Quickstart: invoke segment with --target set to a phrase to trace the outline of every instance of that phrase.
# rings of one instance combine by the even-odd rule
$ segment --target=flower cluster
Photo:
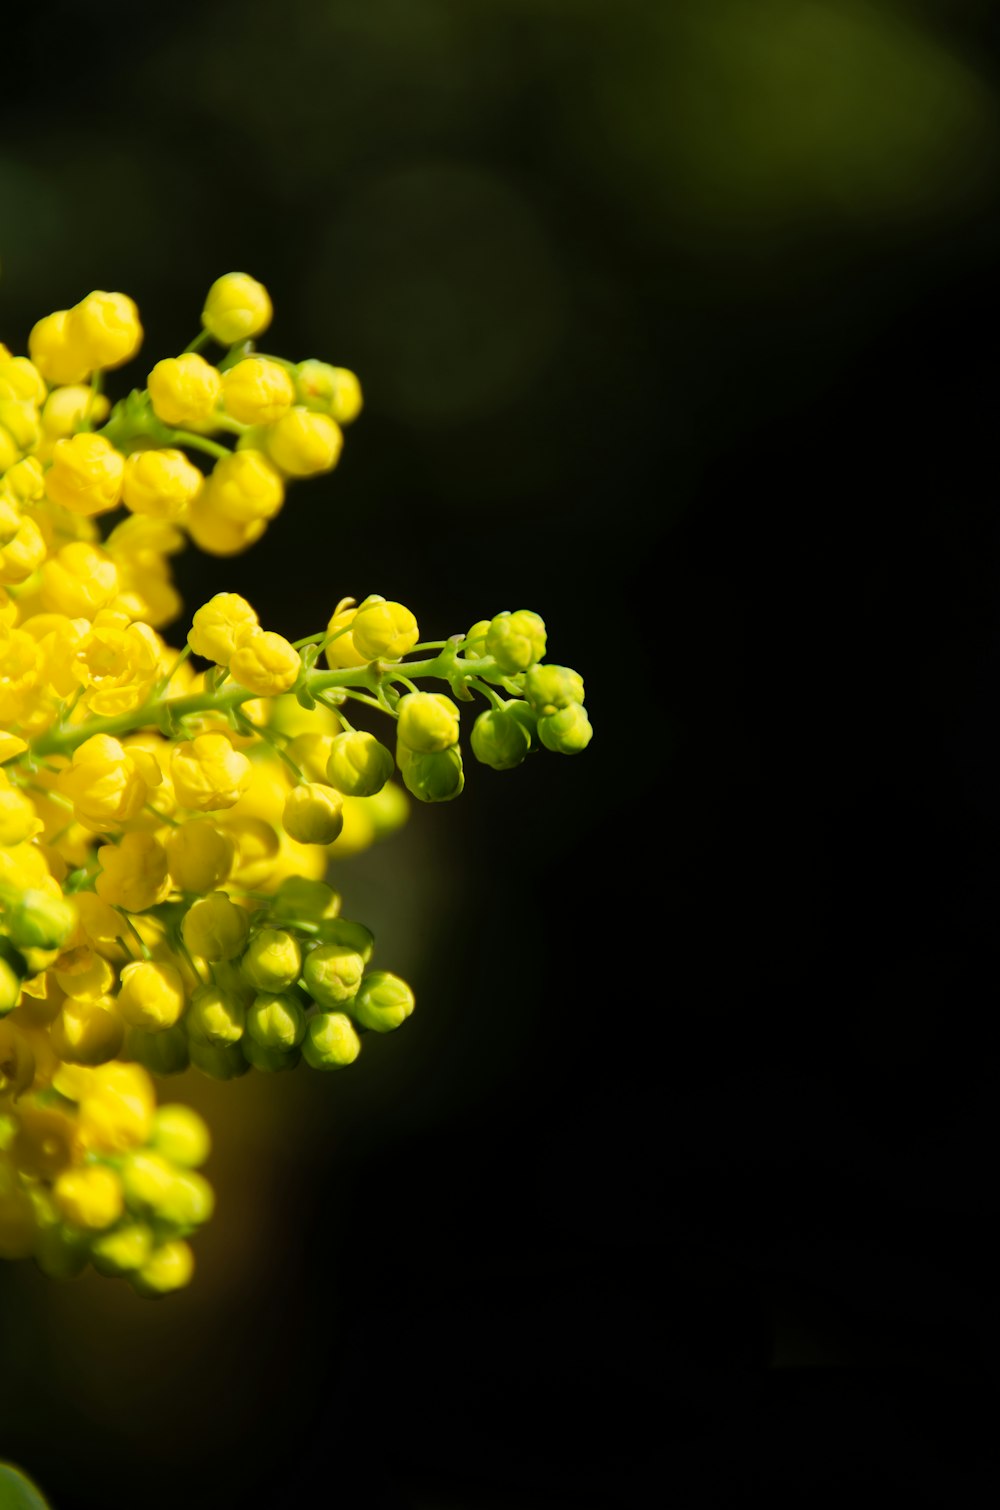
[[[189,540],[214,555],[232,556],[252,545],[282,507],[289,483],[335,467],[347,425],[361,411],[361,388],[352,372],[312,359],[296,363],[255,350],[272,314],[268,292],[246,273],[222,276],[207,294],[199,336],[111,406],[104,375],[136,357],[143,338],[137,308],[126,295],[99,291],[35,324],[24,357],[0,348],[0,1256],[32,1256],[47,1273],[67,1277],[87,1267],[128,1278],[141,1295],[160,1295],[188,1282],[194,1263],[187,1239],[212,1212],[212,1189],[197,1169],[208,1154],[208,1130],[184,1105],[156,1106],[155,1080],[193,1068],[218,1079],[306,1066],[332,1072],[355,1062],[366,1036],[397,1029],[414,1009],[413,991],[397,974],[374,966],[371,930],[343,915],[330,864],[388,836],[405,821],[411,801],[450,801],[464,788],[459,704],[485,699],[468,736],[473,757],[496,770],[513,769],[538,750],[577,754],[592,737],[579,673],[546,661],[546,625],[532,610],[502,611],[445,640],[422,642],[413,612],[377,594],[334,604],[326,628],[294,644],[264,625],[241,595],[221,591],[195,610],[185,645],[171,645],[161,632],[181,614],[169,558]],[[350,721],[356,707],[388,722],[389,743]],[[201,353],[213,343],[224,350],[213,365]]]

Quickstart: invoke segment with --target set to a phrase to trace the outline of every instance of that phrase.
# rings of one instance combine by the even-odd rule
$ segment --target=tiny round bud
[[[268,456],[274,465],[290,477],[303,478],[331,470],[338,461],[343,443],[342,433],[335,421],[328,416],[296,404],[265,431],[263,441]]]
[[[249,357],[237,363],[223,373],[223,403],[228,414],[241,423],[251,425],[271,425],[289,410],[295,399],[295,389],[291,377],[284,367],[273,361],[258,357]]]
[[[188,1244],[180,1239],[160,1245],[142,1267],[133,1273],[130,1280],[137,1293],[147,1298],[157,1298],[183,1287],[189,1283],[194,1271],[194,1255]]]
[[[53,1187],[53,1199],[61,1217],[76,1226],[96,1231],[109,1227],[118,1219],[125,1207],[121,1180],[115,1171],[103,1165],[88,1165],[65,1170],[57,1178]]]
[[[391,972],[375,971],[366,976],[357,995],[349,1007],[352,1016],[365,1028],[382,1033],[394,1030],[412,1013],[415,1003],[413,992],[407,983]]]
[[[459,709],[450,698],[440,693],[416,692],[406,694],[399,700],[398,710],[397,738],[410,750],[417,753],[434,753],[448,750],[459,741]]]
[[[584,682],[578,673],[570,668],[547,664],[536,664],[526,672],[524,682],[524,696],[538,716],[549,715],[575,704],[584,704]]]
[[[473,753],[477,760],[497,770],[513,769],[523,762],[530,749],[530,736],[524,726],[514,714],[504,708],[487,710],[479,715],[471,732],[470,742]]]
[[[364,973],[365,961],[362,955],[347,944],[325,943],[308,953],[304,962],[303,977],[309,994],[322,1007],[330,1009],[340,1007],[352,1000],[357,993]]]
[[[297,981],[302,970],[302,956],[299,944],[292,934],[284,930],[264,928],[251,940],[241,961],[241,971],[248,982],[259,992],[280,992]]]
[[[202,324],[220,344],[228,346],[263,333],[270,323],[273,311],[269,293],[263,285],[246,273],[234,272],[222,276],[213,283],[208,293],[202,315]]]
[[[312,1068],[323,1070],[332,1070],[352,1064],[360,1053],[361,1043],[351,1019],[343,1013],[333,1012],[319,1012],[308,1024],[306,1035],[302,1048],[303,1057]]]
[[[4,923],[6,933],[17,948],[57,949],[64,945],[72,933],[77,921],[76,909],[71,901],[39,889],[31,889],[24,892],[5,914]]]
[[[153,1230],[145,1223],[131,1223],[112,1232],[102,1234],[93,1241],[90,1248],[90,1257],[96,1271],[106,1277],[119,1277],[138,1269],[150,1259],[153,1251]]]
[[[530,610],[519,610],[513,613],[505,611],[491,620],[485,643],[486,653],[494,658],[500,671],[511,676],[525,671],[544,657],[546,646],[546,631],[544,621]]]
[[[130,1025],[153,1031],[172,1027],[181,1017],[186,1001],[184,983],[179,971],[173,965],[152,961],[135,961],[123,967],[117,1005],[121,1017]]]
[[[580,753],[589,743],[594,732],[583,707],[574,703],[552,714],[538,718],[538,734],[542,744],[548,749],[558,753],[569,754]]]
[[[419,639],[418,623],[410,610],[400,603],[371,598],[362,603],[357,610],[351,623],[351,636],[355,649],[365,662],[379,658],[397,659],[406,654]]]
[[[304,1011],[296,998],[289,993],[260,993],[255,998],[247,1013],[247,1033],[264,1049],[285,1051],[297,1048],[305,1034],[306,1022]]]
[[[363,401],[360,381],[350,369],[334,367],[327,363],[312,358],[298,364],[295,369],[295,384],[298,401],[308,409],[327,414],[340,425],[350,424],[361,411]]]
[[[374,948],[374,935],[365,925],[342,917],[337,917],[323,922],[322,928],[322,943],[338,945],[360,955],[365,965],[370,961]]]
[[[188,1037],[183,1024],[179,1022],[172,1027],[155,1032],[135,1027],[129,1028],[125,1040],[125,1050],[128,1056],[154,1075],[165,1076],[182,1073],[190,1064]]]
[[[219,371],[197,353],[187,352],[176,358],[165,358],[158,361],[150,372],[147,380],[149,396],[155,415],[168,426],[199,425],[211,419],[221,397],[222,381]]]
[[[191,1041],[191,1062],[198,1063],[195,1053],[196,1042],[215,1048],[224,1048],[240,1042],[245,1028],[245,1009],[243,1003],[236,994],[214,985],[206,985],[194,991],[184,1023]]]
[[[290,792],[285,802],[282,815],[283,826],[290,837],[301,843],[326,845],[336,840],[343,828],[343,800],[339,792],[328,786],[303,781]]]
[[[372,735],[364,731],[343,731],[332,738],[326,770],[327,780],[338,791],[346,795],[365,798],[373,796],[383,788],[394,771],[393,754]]]
[[[192,954],[211,961],[232,959],[244,949],[250,920],[245,909],[232,902],[225,892],[217,891],[193,903],[184,916],[181,927],[184,943]]]
[[[249,1071],[250,1066],[238,1043],[219,1047],[191,1038],[190,1051],[191,1064],[207,1077],[221,1081],[225,1081],[240,1077]]]
[[[412,795],[425,802],[447,801],[456,798],[464,788],[464,773],[461,753],[457,745],[440,752],[416,753],[401,744],[397,747],[397,761],[404,784]]]
[[[161,1106],[155,1113],[153,1127],[153,1147],[172,1163],[194,1169],[202,1164],[210,1153],[211,1141],[209,1130],[203,1118],[191,1108],[181,1103],[169,1103]]]

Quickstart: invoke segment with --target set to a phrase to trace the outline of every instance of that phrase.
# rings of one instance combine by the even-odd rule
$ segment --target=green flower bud
[[[242,1052],[238,1043],[220,1047],[198,1041],[192,1038],[190,1045],[191,1065],[210,1078],[222,1081],[230,1080],[246,1074],[250,1067]]]
[[[309,1022],[302,1048],[303,1056],[312,1068],[323,1070],[331,1070],[347,1066],[357,1058],[361,1048],[361,1042],[350,1018],[343,1013],[335,1012],[320,1012]]]
[[[201,1116],[191,1108],[181,1103],[168,1103],[159,1107],[154,1116],[152,1139],[153,1149],[172,1163],[187,1168],[195,1168],[203,1163],[210,1153],[211,1141],[209,1130]]]
[[[351,1014],[363,1027],[381,1033],[393,1031],[412,1013],[415,1003],[414,995],[408,984],[399,977],[387,971],[375,971],[366,976],[356,997],[349,1007]]]
[[[486,653],[494,658],[500,671],[511,676],[525,671],[544,657],[546,646],[546,631],[544,621],[530,610],[519,610],[513,613],[505,611],[492,619],[486,637]]]
[[[157,1212],[162,1202],[166,1199],[177,1172],[172,1164],[160,1154],[146,1149],[131,1151],[122,1161],[119,1168],[126,1204],[130,1210],[146,1214]]]
[[[301,1043],[306,1027],[305,1014],[298,1000],[290,993],[274,993],[264,992],[257,995],[247,1014],[247,1033],[264,1049],[285,1051],[295,1048]]]
[[[512,700],[505,705],[507,713],[519,722],[528,736],[530,748],[535,749],[539,748],[538,729],[538,716],[528,703],[522,700]]]
[[[214,1048],[224,1048],[238,1043],[245,1030],[245,1008],[238,996],[217,986],[206,985],[197,989],[193,994],[184,1022],[189,1036],[189,1049],[191,1061],[199,1067],[194,1045],[201,1044]]]
[[[322,944],[339,945],[360,955],[365,965],[370,961],[374,948],[374,935],[365,925],[343,918],[336,918],[323,923],[321,935]],[[305,977],[308,984],[308,973]]]
[[[157,1248],[147,1262],[131,1275],[131,1283],[138,1294],[148,1298],[157,1298],[183,1287],[190,1281],[194,1267],[194,1256],[188,1244],[180,1239],[162,1244]]]
[[[404,744],[397,747],[397,762],[405,785],[412,795],[425,802],[437,802],[451,800],[460,794],[464,786],[464,773],[461,752],[457,745],[441,752],[427,753],[413,753]]]
[[[326,772],[330,785],[343,794],[358,797],[370,797],[382,790],[394,770],[394,761],[391,752],[372,735],[363,731],[345,731],[333,737]]]
[[[89,1262],[90,1246],[88,1235],[80,1230],[71,1228],[61,1223],[49,1223],[40,1229],[36,1237],[33,1255],[38,1266],[47,1277],[58,1279],[75,1278],[83,1272]]]
[[[331,786],[302,781],[289,794],[283,807],[282,822],[288,836],[301,843],[326,845],[334,842],[343,830],[343,804],[341,794]]]
[[[323,943],[306,956],[303,973],[306,987],[314,1000],[323,1008],[337,1008],[349,1002],[356,995],[364,973],[365,961],[364,956],[345,943]]]
[[[90,1258],[97,1272],[107,1277],[119,1277],[138,1269],[149,1260],[153,1252],[154,1240],[152,1229],[144,1223],[132,1223],[102,1235],[91,1241]]]
[[[296,1068],[302,1056],[298,1047],[286,1050],[265,1047],[248,1034],[243,1041],[242,1050],[249,1066],[266,1073],[280,1072]]]
[[[241,968],[245,977],[256,990],[262,992],[280,992],[297,981],[302,970],[302,955],[299,943],[291,933],[273,928],[263,928],[250,942],[241,962]]]
[[[474,756],[481,762],[497,770],[513,769],[524,761],[530,749],[530,734],[516,715],[503,708],[484,711],[478,716],[471,733],[470,742]]]
[[[43,890],[31,889],[21,894],[5,914],[5,926],[12,942],[18,949],[35,948],[46,950],[62,948],[76,927],[77,913],[75,906],[64,897],[54,896]]]
[[[398,711],[397,738],[403,746],[414,753],[434,753],[448,750],[458,742],[460,731],[458,707],[450,698],[440,693],[417,692],[406,694],[399,700]]]
[[[216,891],[193,903],[183,917],[181,928],[184,943],[191,953],[210,961],[229,960],[241,952],[246,940],[249,922],[247,910],[232,902],[225,892]]]
[[[12,967],[8,960],[0,956],[0,1015],[4,1015],[16,1007],[20,998],[21,986],[21,978]]]
[[[549,715],[575,704],[584,704],[584,683],[578,672],[569,668],[548,664],[536,664],[526,672],[524,680],[524,697],[539,716]]]
[[[172,1180],[162,1193],[152,1211],[157,1221],[169,1229],[171,1236],[184,1237],[193,1232],[209,1220],[214,1210],[215,1198],[212,1186],[202,1175],[191,1169],[174,1170]]]
[[[466,644],[464,653],[468,656],[479,658],[486,656],[486,637],[490,628],[491,621],[486,619],[475,622],[465,636]]]
[[[314,359],[309,359],[295,365],[294,373],[297,401],[309,409],[326,414],[342,425],[350,423],[362,409],[362,396],[359,382],[354,372]]]
[[[341,902],[340,896],[326,882],[294,876],[284,879],[279,886],[272,902],[272,911],[276,918],[314,922],[329,918],[335,918],[339,913]]]
[[[546,748],[558,753],[569,754],[580,753],[589,743],[594,732],[584,709],[580,704],[573,704],[555,713],[539,718],[538,727],[539,738]]]
[[[138,1027],[131,1027],[126,1035],[125,1050],[127,1056],[155,1075],[164,1076],[180,1073],[187,1069],[190,1061],[188,1038],[183,1022],[157,1032],[150,1032]]]

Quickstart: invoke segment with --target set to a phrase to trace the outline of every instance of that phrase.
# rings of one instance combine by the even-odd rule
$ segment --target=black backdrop
[[[21,350],[33,319],[98,287],[125,289],[141,304],[151,359],[187,343],[208,282],[233,266],[262,277],[275,297],[274,350],[355,366],[367,397],[336,474],[299,488],[261,546],[230,563],[184,555],[176,570],[189,607],[223,586],[243,591],[290,638],[318,629],[339,596],[377,591],[411,604],[432,637],[507,607],[533,607],[549,621],[551,655],[584,673],[596,738],[578,760],[537,759],[506,777],[476,767],[458,804],[416,812],[400,838],[342,867],[345,907],[374,921],[381,961],[413,979],[419,1011],[348,1075],[176,1084],[213,1118],[219,1205],[190,1291],[153,1306],[95,1278],[58,1287],[21,1264],[0,1274],[0,1455],[24,1465],[60,1509],[317,1503],[458,1508],[631,1504],[655,1491],[691,1504],[881,1489],[950,1504],[993,1475],[996,1219],[997,510],[994,459],[998,116],[996,24],[986,4],[760,4],[749,24],[736,5],[359,3],[172,6],[171,11],[61,5],[5,17],[0,153],[0,336]]]

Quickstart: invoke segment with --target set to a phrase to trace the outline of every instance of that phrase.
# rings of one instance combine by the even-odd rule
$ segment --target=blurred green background
[[[689,1382],[706,1370],[832,1364],[980,1367],[968,1324],[987,1282],[971,1259],[980,1079],[997,1045],[974,1029],[996,887],[990,691],[996,671],[996,508],[992,456],[1000,118],[997,13],[985,0],[326,0],[88,7],[55,1],[5,17],[0,146],[0,338],[21,351],[34,320],[101,287],[133,295],[148,333],[137,373],[188,343],[210,281],[239,268],[267,283],[276,308],[268,349],[353,367],[367,400],[334,474],[297,487],[263,544],[232,561],[182,556],[176,574],[190,608],[218,589],[240,590],[289,638],[317,631],[340,596],[379,592],[413,607],[425,637],[442,637],[504,608],[532,607],[548,620],[550,656],[584,673],[596,739],[579,760],[542,759],[504,777],[476,767],[458,804],[416,812],[403,834],[339,871],[347,911],[375,927],[379,962],[414,982],[418,1013],[335,1084],[305,1073],[218,1086],[190,1074],[164,1088],[211,1116],[218,1215],[199,1240],[193,1288],[157,1306],[95,1277],[60,1287],[21,1264],[0,1273],[0,1453],[26,1468],[61,1510],[343,1502],[439,1509],[620,1503],[646,1472],[697,1476],[709,1495],[738,1480],[741,1463],[703,1453],[727,1415]],[[960,1276],[937,1288],[922,1269],[933,1213],[958,1208]],[[777,1449],[739,1401],[759,1475]],[[805,1485],[816,1464],[784,1445]]]

